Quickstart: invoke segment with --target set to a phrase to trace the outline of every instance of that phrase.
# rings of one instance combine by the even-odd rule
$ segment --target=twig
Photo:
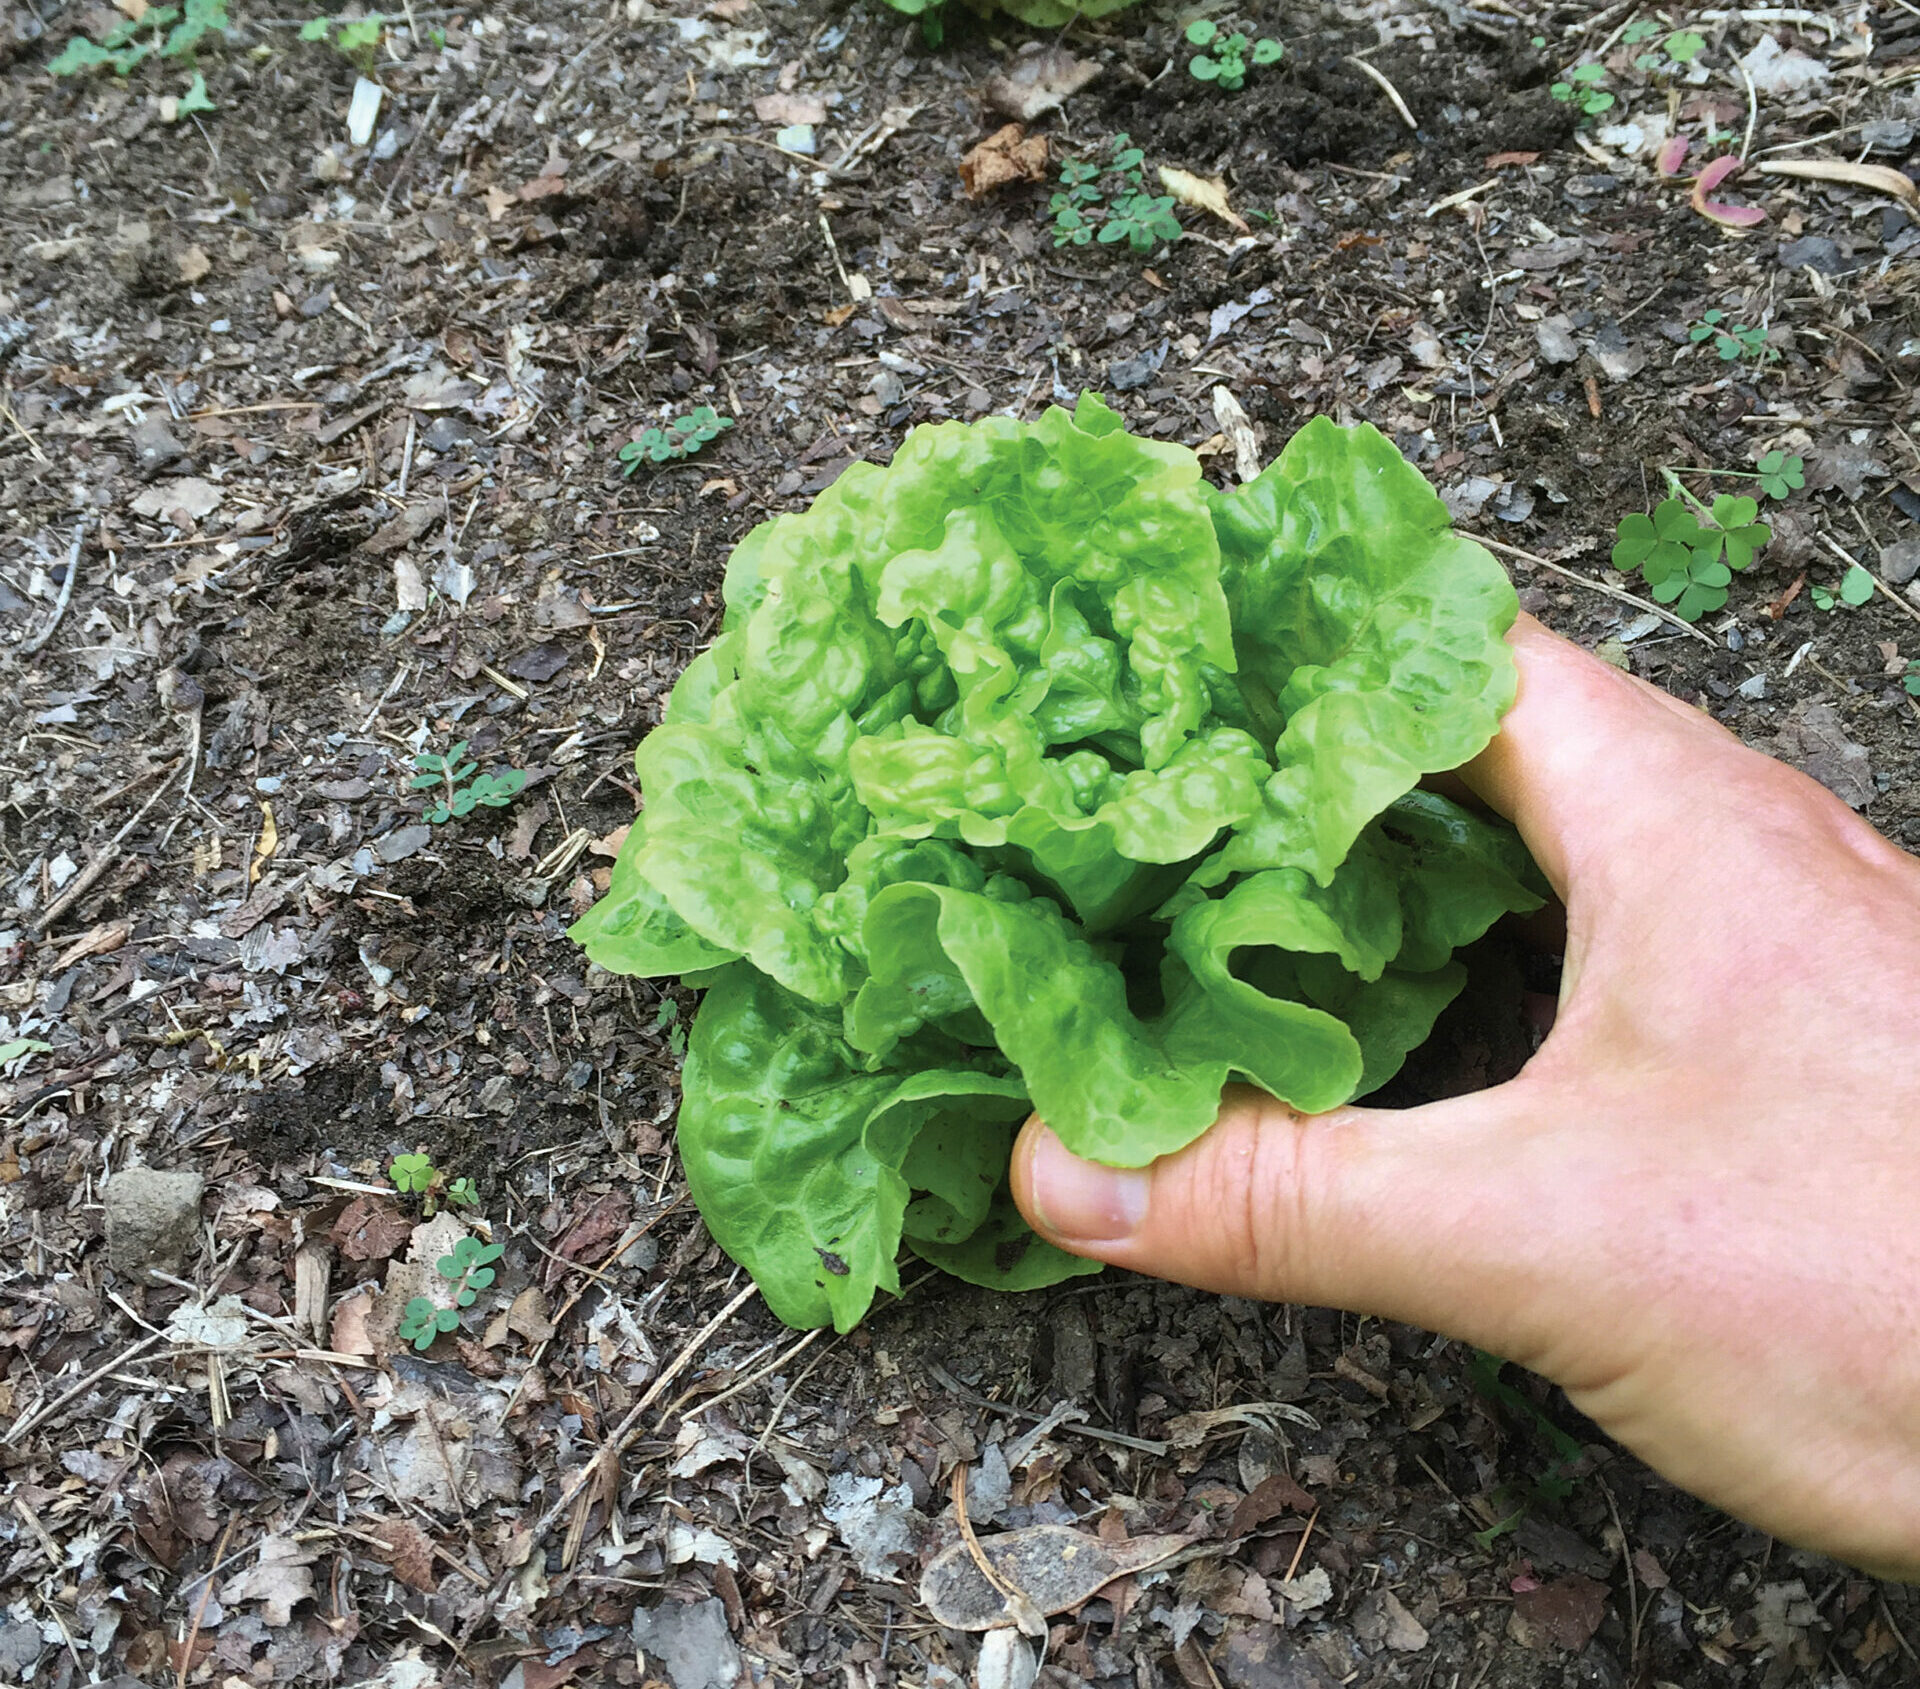
[[[0,1445],[14,1443],[29,1429],[43,1420],[59,1413],[101,1379],[131,1362],[163,1339],[166,1333],[158,1333],[140,1340],[85,1377],[53,1401],[37,1403],[23,1411],[0,1440]]]
[[[19,648],[19,655],[30,656],[38,653],[48,642],[64,617],[71,599],[78,570],[80,551],[85,526],[84,521],[76,525],[65,575],[51,620],[40,633],[25,641]]]
[[[1385,94],[1410,131],[1418,132],[1418,124],[1403,98],[1392,82],[1378,69],[1364,59],[1356,56],[1349,56],[1347,62],[1355,66],[1376,83]]]
[[[971,1524],[966,1505],[966,1466],[963,1461],[954,1468],[951,1491],[956,1521],[970,1558],[987,1582],[1001,1598],[1008,1612],[1023,1635],[1038,1639],[1047,1637],[1047,1626],[1034,1601],[1021,1587],[994,1567],[985,1553]]]
[[[236,1513],[230,1516],[219,1540],[213,1560],[204,1577],[202,1588],[189,1631],[183,1643],[176,1679],[176,1689],[184,1689],[191,1669],[193,1648],[199,1634],[212,1589],[213,1578],[223,1562],[229,1541],[241,1515]]]
[[[1305,1549],[1321,1510],[1317,1504],[1307,1522],[1306,1527],[1291,1559],[1288,1569],[1282,1582],[1291,1582],[1304,1555]]]
[[[20,419],[4,396],[0,396],[0,414],[20,436],[37,462],[45,464],[50,461],[32,434]]]
[[[166,791],[183,764],[177,761],[168,771],[168,777],[121,829],[80,872],[65,892],[53,902],[33,926],[43,937],[61,917],[102,877],[117,855],[120,844]]]
[[[1624,590],[1586,576],[1518,547],[1482,536],[1474,536],[1476,542],[1491,550],[1510,555],[1536,566],[1544,568],[1582,587],[1653,614],[1712,648],[1718,648],[1709,636],[1661,606]]]
[[[1740,155],[1743,165],[1751,152],[1757,120],[1757,95],[1754,83],[1744,63],[1736,58],[1735,63],[1745,86],[1748,105],[1748,118]]]
[[[1879,592],[1916,621],[1920,621],[1920,612],[1874,572],[1856,559],[1828,534],[1821,534],[1822,541],[1845,562],[1851,566],[1859,568],[1866,574]]]

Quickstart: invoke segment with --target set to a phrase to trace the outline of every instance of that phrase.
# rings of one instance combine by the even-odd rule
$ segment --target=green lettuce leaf
[[[1517,615],[1517,597],[1504,571],[1485,549],[1451,531],[1444,503],[1385,437],[1367,424],[1346,430],[1317,417],[1291,439],[1277,460],[1256,480],[1215,500],[1243,697],[1251,714],[1279,727],[1263,810],[1207,865],[1207,883],[1218,884],[1233,873],[1272,867],[1300,867],[1327,884],[1367,823],[1428,773],[1455,768],[1485,746],[1514,695],[1517,676],[1503,637]]]

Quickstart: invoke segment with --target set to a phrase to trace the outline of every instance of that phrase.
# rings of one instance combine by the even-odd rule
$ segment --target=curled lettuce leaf
[[[708,988],[690,1038],[679,1132],[688,1182],[716,1239],[751,1270],[783,1319],[848,1327],[898,1281],[902,1245],[974,1283],[1029,1289],[1092,1268],[1032,1238],[1005,1188],[1014,1125],[1032,1107],[1077,1151],[1117,1165],[1143,1165],[1205,1131],[1228,1079],[1246,1079],[1305,1111],[1333,1107],[1390,1079],[1464,981],[1456,954],[1506,912],[1536,908],[1544,888],[1512,831],[1416,787],[1484,746],[1513,695],[1511,586],[1488,553],[1450,531],[1442,503],[1381,434],[1313,421],[1252,484],[1220,494],[1184,447],[1132,436],[1090,395],[1073,411],[915,429],[887,467],[855,464],[804,511],[760,525],[732,553],[721,637],[687,668],[636,760],[645,801],[602,899],[573,929],[595,962],[619,973],[683,977]]]

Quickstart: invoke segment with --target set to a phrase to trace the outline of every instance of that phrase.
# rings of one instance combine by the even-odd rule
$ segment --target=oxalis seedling
[[[636,759],[643,800],[601,900],[571,931],[600,967],[705,990],[688,1035],[677,1143],[690,1189],[715,1240],[754,1274],[771,1309],[791,1324],[853,1326],[880,1292],[898,1292],[901,1247],[970,1282],[1017,1291],[1097,1269],[1029,1232],[1007,1187],[1013,1134],[1037,1110],[1076,1154],[1141,1167],[1205,1132],[1232,1077],[1313,1113],[1376,1090],[1396,1072],[1467,978],[1455,953],[1545,890],[1514,831],[1419,788],[1421,774],[1457,766],[1485,746],[1514,695],[1514,587],[1487,551],[1452,531],[1444,503],[1382,433],[1312,420],[1253,482],[1221,493],[1185,446],[1135,435],[1094,395],[1072,410],[916,428],[886,466],[855,463],[808,508],[754,528],[728,562],[720,636],[686,670]]]
[[[1815,609],[1824,612],[1831,612],[1844,607],[1850,609],[1859,608],[1871,600],[1875,591],[1873,574],[1856,562],[1844,572],[1837,591],[1821,585],[1809,586],[1809,598]],[[1909,674],[1909,691],[1913,690]]]
[[[1759,504],[1752,498],[1721,494],[1704,506],[1680,481],[1682,473],[1757,481],[1764,496],[1780,501],[1804,485],[1804,462],[1799,456],[1773,450],[1762,454],[1751,471],[1663,467],[1659,471],[1671,494],[1649,514],[1633,513],[1619,520],[1612,555],[1613,566],[1626,574],[1639,569],[1656,602],[1667,606],[1689,623],[1725,605],[1733,573],[1745,569],[1772,536],[1769,524],[1758,521]]]
[[[435,825],[470,814],[478,806],[505,808],[526,785],[528,772],[512,768],[489,774],[477,774],[478,764],[466,759],[468,740],[456,742],[444,756],[420,751],[414,758],[415,775],[409,782],[409,790],[436,790],[438,794],[425,811],[423,819]]]
[[[1617,102],[1614,94],[1597,86],[1605,79],[1606,71],[1604,65],[1589,62],[1574,67],[1563,80],[1554,82],[1549,88],[1553,99],[1573,105],[1585,116],[1596,116],[1610,109]]]
[[[1088,244],[1097,238],[1103,245],[1125,241],[1135,252],[1150,252],[1159,242],[1177,240],[1183,232],[1173,212],[1174,198],[1149,194],[1144,185],[1144,151],[1133,145],[1127,133],[1114,136],[1106,165],[1069,161],[1061,165],[1062,188],[1051,197],[1056,247]],[[1111,198],[1101,185],[1103,177],[1117,178],[1119,185]]]
[[[376,11],[358,18],[324,15],[308,20],[299,31],[300,41],[326,43],[353,65],[361,76],[371,78],[374,72],[378,51],[384,36],[388,20]]]
[[[1188,68],[1193,78],[1235,92],[1243,87],[1249,66],[1266,66],[1280,61],[1284,50],[1280,42],[1270,38],[1251,39],[1241,32],[1222,33],[1218,24],[1211,19],[1201,18],[1190,23],[1185,30],[1185,38],[1191,45],[1207,50],[1190,60]]]
[[[676,418],[664,428],[650,427],[619,450],[618,459],[625,466],[624,472],[629,478],[644,464],[661,464],[692,456],[726,429],[734,426],[733,419],[719,415],[712,406],[700,406],[691,412]]]
[[[1635,68],[1653,75],[1670,76],[1684,72],[1706,47],[1706,39],[1694,30],[1683,28],[1668,31],[1658,50],[1649,50],[1636,54]],[[1623,45],[1640,46],[1653,41],[1662,34],[1662,27],[1650,19],[1635,19],[1622,34]]]
[[[1920,658],[1910,660],[1902,680],[1903,689],[1912,697],[1920,698]]]
[[[491,1285],[497,1277],[492,1264],[503,1256],[503,1245],[496,1243],[483,1244],[471,1236],[461,1238],[450,1253],[435,1260],[435,1272],[454,1286],[452,1293],[455,1307],[438,1307],[430,1297],[414,1297],[406,1304],[396,1333],[424,1353],[441,1334],[458,1330],[463,1310],[474,1303],[480,1291]]]
[[[442,1199],[454,1207],[477,1207],[479,1199],[476,1184],[470,1177],[450,1178],[434,1165],[429,1155],[422,1153],[397,1155],[389,1166],[389,1179],[400,1194],[420,1196],[423,1216],[431,1219]]]
[[[1724,310],[1708,309],[1689,330],[1688,340],[1695,344],[1710,342],[1722,362],[1735,362],[1744,358],[1763,363],[1774,361],[1780,354],[1770,345],[1766,329],[1730,320]]]

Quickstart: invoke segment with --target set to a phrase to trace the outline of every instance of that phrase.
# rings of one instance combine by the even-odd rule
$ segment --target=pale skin
[[[1745,746],[1703,714],[1602,663],[1525,618],[1509,637],[1521,672],[1518,699],[1492,746],[1463,772],[1474,793],[1517,826],[1567,908],[1565,967],[1553,1029],[1517,1078],[1499,1087],[1401,1112],[1350,1108],[1306,1118],[1246,1087],[1229,1092],[1213,1130],[1183,1152],[1131,1173],[1077,1160],[1035,1119],[1013,1155],[1014,1194],[1036,1230],[1073,1253],[1224,1293],[1372,1313],[1460,1337],[1555,1380],[1583,1412],[1669,1479],[1767,1532],[1883,1575],[1920,1580],[1920,866],[1808,777]]]

